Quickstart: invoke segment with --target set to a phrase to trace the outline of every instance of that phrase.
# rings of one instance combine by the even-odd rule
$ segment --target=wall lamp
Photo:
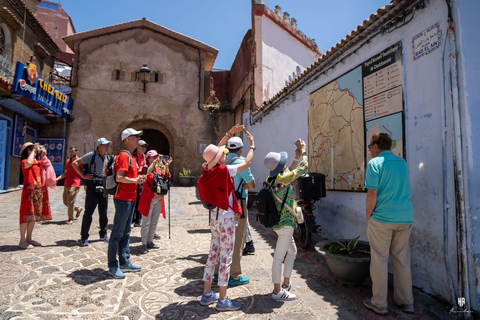
[[[142,66],[139,70],[139,79],[143,84],[143,88],[144,94],[146,91],[146,83],[149,82],[150,73],[151,71],[147,66],[146,64],[143,64],[143,68]]]

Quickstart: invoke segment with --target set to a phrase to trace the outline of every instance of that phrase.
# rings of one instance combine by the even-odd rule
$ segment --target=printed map
[[[403,143],[403,128],[402,123],[403,115],[401,112],[375,120],[370,121],[366,123],[366,140],[369,144],[372,137],[375,133],[381,133],[381,132],[389,134],[392,139],[392,146],[391,150],[394,154],[398,156],[403,157],[403,152],[404,148]],[[371,156],[367,148],[365,150],[367,157],[367,163],[371,160]]]
[[[326,174],[326,187],[330,190],[364,190],[365,144],[362,75],[362,69],[359,67],[346,74],[316,91],[310,95],[309,118],[309,171]]]

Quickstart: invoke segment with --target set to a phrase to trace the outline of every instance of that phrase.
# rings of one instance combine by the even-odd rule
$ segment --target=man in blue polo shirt
[[[235,229],[235,242],[230,273],[229,286],[243,285],[249,283],[249,278],[242,275],[241,261],[247,233],[248,221],[248,215],[247,200],[248,194],[247,189],[255,189],[255,180],[249,167],[248,169],[238,174],[234,177],[235,187],[237,198],[241,205],[243,214],[238,220],[238,224]],[[228,140],[227,145],[229,152],[226,164],[231,165],[237,165],[245,162],[245,158],[241,156],[243,149],[243,142],[241,138],[237,137],[233,137]]]
[[[408,166],[404,159],[395,155],[390,151],[392,143],[390,136],[384,133],[378,133],[373,136],[368,147],[372,157],[367,166],[365,186],[367,190],[366,212],[368,220],[367,234],[371,250],[371,258],[370,273],[372,281],[372,298],[362,301],[365,307],[381,315],[387,314],[388,269],[389,253],[392,257],[394,282],[394,301],[406,313],[414,313],[410,259],[409,242],[414,216]]]

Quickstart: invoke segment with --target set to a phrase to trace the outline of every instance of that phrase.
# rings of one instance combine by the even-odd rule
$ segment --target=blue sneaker
[[[219,298],[217,294],[212,291],[208,294],[203,293],[200,302],[201,305],[206,306],[211,304],[217,302]]]
[[[227,299],[223,301],[219,299],[216,306],[216,310],[219,311],[231,311],[240,309],[242,305],[241,303],[232,301],[231,299],[227,297]]]
[[[212,283],[213,282],[218,282],[218,273],[215,273],[213,277]]]
[[[101,241],[102,239],[103,241],[108,243],[109,242],[109,238],[106,234],[102,237],[101,235],[100,237]]]
[[[88,239],[82,239],[84,240],[80,240],[80,246],[83,247],[90,245],[88,243]]]
[[[125,274],[117,267],[113,268],[109,268],[109,269],[108,273],[114,277],[114,278],[119,279],[123,279],[125,278]]]
[[[250,279],[247,277],[240,276],[239,279],[235,279],[234,277],[230,276],[229,278],[228,285],[231,286],[235,286],[247,284],[249,283]]]
[[[120,266],[120,270],[124,272],[137,272],[141,271],[141,267],[135,265],[130,262],[129,261],[126,265]]]

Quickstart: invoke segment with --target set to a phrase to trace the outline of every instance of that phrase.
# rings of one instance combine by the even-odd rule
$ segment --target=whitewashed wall
[[[358,48],[357,52],[336,65],[335,70],[329,70],[328,75],[323,74],[282,102],[259,122],[248,127],[255,137],[257,149],[252,167],[259,188],[267,175],[267,170],[263,164],[263,159],[268,151],[287,151],[291,161],[294,148],[293,142],[299,137],[307,139],[308,135],[307,120],[308,114],[309,96],[312,92],[334,80],[395,43],[402,41],[403,49],[406,154],[409,167],[415,213],[415,223],[411,239],[412,271],[414,285],[423,289],[427,292],[440,295],[452,302],[452,280],[457,283],[456,247],[452,153],[451,115],[449,111],[448,92],[444,87],[448,82],[444,77],[444,69],[449,70],[448,50],[445,46],[448,25],[447,18],[447,8],[444,1],[435,0],[429,2],[426,9],[416,11],[414,19],[408,24],[386,35],[378,35],[367,44]],[[365,192],[339,192],[331,191],[319,204],[315,214],[318,222],[323,228],[323,236],[329,238],[351,238],[359,235],[366,241]],[[411,43],[413,37],[439,21],[442,32],[442,45],[430,54],[414,62]],[[243,123],[249,123],[248,116]],[[275,62],[281,67],[283,63]],[[445,247],[445,236],[448,242]],[[444,207],[452,206],[450,210]]]
[[[261,61],[261,66],[263,89],[263,101],[267,101],[285,86],[285,81],[289,79],[289,76],[294,77],[298,76],[297,69],[298,65],[302,72],[317,59],[315,53],[282,28],[265,16],[262,16],[261,23]]]

